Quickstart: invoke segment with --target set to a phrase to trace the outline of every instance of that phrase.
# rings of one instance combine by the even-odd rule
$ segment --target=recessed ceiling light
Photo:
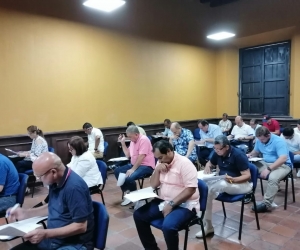
[[[226,39],[232,37],[236,36],[235,35],[235,34],[227,32],[221,32],[217,33],[207,36],[207,38],[215,40],[221,40]]]
[[[125,1],[121,0],[87,0],[87,1],[83,3],[83,5],[96,9],[107,12],[110,12],[120,7],[125,4]]]

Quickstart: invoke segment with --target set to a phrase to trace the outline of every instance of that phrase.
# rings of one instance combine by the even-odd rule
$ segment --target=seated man
[[[298,120],[297,125],[294,129],[294,132],[298,134],[300,134],[300,120]]]
[[[145,135],[146,136],[147,135],[145,131],[142,127],[135,125],[135,123],[131,121],[127,123],[127,128],[130,126],[134,125],[135,126],[138,128],[139,132],[141,135]]]
[[[232,124],[230,120],[229,121],[227,113],[224,113],[222,119],[221,121],[220,119],[219,126],[220,127],[223,134],[227,136],[232,126]]]
[[[104,138],[102,133],[100,129],[96,128],[92,128],[94,127],[89,123],[85,123],[83,126],[84,131],[88,136],[88,151],[92,152],[92,153],[96,159],[100,159],[103,158],[104,148]]]
[[[170,129],[171,125],[171,121],[169,119],[165,119],[164,121],[164,125],[165,129],[164,132],[160,133],[164,138],[170,138],[173,134],[171,130]]]
[[[280,125],[277,120],[273,119],[270,115],[265,115],[263,119],[263,126],[264,126],[272,133],[279,136],[280,134]]]
[[[20,183],[19,182],[19,178],[18,173],[15,167],[11,161],[5,156],[1,154],[0,155],[0,213],[1,213],[5,212],[8,208],[16,204],[16,195],[18,191]]]
[[[94,249],[93,244],[93,229],[94,225],[93,206],[89,190],[83,179],[70,169],[64,166],[59,157],[53,153],[46,152],[42,154],[34,161],[33,166],[34,175],[45,185],[49,185],[49,203],[38,208],[25,209],[23,208],[18,208],[10,213],[10,220],[16,219],[21,220],[36,216],[48,216],[47,225],[47,229],[38,228],[22,236],[26,242],[19,245],[13,248],[15,250],[32,249],[47,249],[90,250]]]
[[[257,128],[261,127],[260,123],[259,125],[257,119],[251,119],[249,123],[251,127],[254,131],[254,136],[255,134],[255,133],[257,129]],[[257,138],[253,139],[253,145],[255,143],[256,139]]]
[[[177,153],[188,158],[194,163],[197,159],[196,149],[193,135],[191,131],[187,129],[181,127],[179,123],[177,122],[173,122],[170,127],[173,134],[170,138],[169,142],[173,145],[174,148]]]
[[[293,153],[294,155],[294,163],[300,163],[300,134],[294,132],[294,129],[290,128],[284,128],[283,132],[282,132],[281,136],[285,141],[287,144],[289,151]],[[300,177],[300,169],[297,174],[297,177]]]
[[[258,157],[261,153],[264,160],[253,163],[258,167],[258,169],[261,178],[266,179],[269,175],[267,187],[266,191],[264,195],[264,200],[257,207],[257,212],[265,212],[269,211],[271,207],[279,188],[279,183],[291,170],[292,165],[289,156],[289,152],[286,144],[282,138],[271,133],[266,127],[262,126],[257,129],[256,132],[257,141],[256,141],[254,150],[248,154],[248,157]],[[251,210],[254,210],[253,206]]]
[[[212,225],[212,202],[220,193],[224,192],[233,195],[242,194],[246,194],[252,190],[252,183],[249,182],[251,175],[249,168],[249,163],[246,155],[242,151],[231,146],[226,136],[220,135],[215,138],[214,144],[214,148],[215,152],[212,157],[208,162],[205,167],[204,173],[208,175],[211,171],[211,167],[218,166],[220,171],[219,174],[222,175],[226,175],[225,180],[212,181],[207,183],[209,189],[208,194],[206,211],[204,216],[205,222],[205,228],[204,226],[205,235],[207,235],[214,232],[214,229]],[[203,238],[202,231],[201,231],[196,234],[196,238]]]
[[[246,152],[252,145],[250,145],[252,139],[253,141],[254,137],[254,132],[252,128],[248,125],[244,123],[242,117],[240,116],[238,116],[235,118],[235,122],[236,124],[233,128],[231,132],[231,135],[228,136],[228,139],[233,139],[230,144],[241,149]]]
[[[151,175],[155,166],[155,161],[154,156],[152,150],[152,146],[150,141],[148,137],[139,133],[137,126],[131,125],[126,130],[127,137],[131,140],[129,148],[128,149],[125,143],[125,135],[120,135],[119,139],[121,142],[122,148],[124,153],[127,158],[131,158],[131,163],[120,167],[115,169],[114,173],[117,181],[120,173],[126,173],[126,178],[125,183],[120,187],[124,193],[128,193],[137,189],[135,180],[142,178],[146,175]],[[131,203],[131,201],[125,198],[121,204],[123,207]]]
[[[200,144],[204,144],[206,146],[201,148],[200,148],[198,156],[199,161],[201,165],[205,166],[207,162],[207,158],[209,160],[211,157],[213,153],[213,149],[214,141],[217,136],[222,135],[222,133],[221,128],[217,125],[213,124],[209,124],[206,120],[202,120],[198,121],[198,126],[200,130],[200,137],[201,139]]]
[[[197,172],[193,164],[186,158],[174,152],[171,144],[164,140],[162,140],[154,144],[153,148],[155,156],[159,161],[150,180],[150,184],[153,189],[160,187],[160,197],[141,207],[135,211],[133,216],[139,236],[144,248],[147,249],[155,250],[159,249],[150,227],[150,222],[157,219],[164,219],[162,229],[168,250],[178,250],[179,241],[178,232],[186,223],[192,219],[199,210],[199,192],[198,187]],[[159,210],[159,205],[164,208],[160,209]]]

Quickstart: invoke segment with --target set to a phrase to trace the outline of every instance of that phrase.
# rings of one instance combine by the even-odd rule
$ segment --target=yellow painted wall
[[[101,127],[125,125],[127,121],[132,120],[139,124],[162,122],[165,117],[174,120],[183,120],[196,119],[202,117],[215,117],[218,104],[213,100],[216,86],[215,65],[215,51],[183,45],[139,39],[121,35],[102,29],[61,20],[12,12],[0,9],[0,115],[1,119],[0,128],[0,135],[5,135],[25,133],[28,125],[35,124],[47,132],[65,130],[80,129],[83,123],[87,121],[92,123],[96,127]],[[227,75],[226,82],[231,79]]]

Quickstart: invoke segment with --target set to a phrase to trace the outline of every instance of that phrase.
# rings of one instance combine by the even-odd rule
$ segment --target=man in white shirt
[[[298,134],[300,134],[300,120],[298,120],[297,125],[298,126],[294,128],[294,132]]]
[[[281,136],[285,141],[287,144],[289,151],[293,153],[294,155],[294,163],[300,163],[300,134],[295,133],[293,128],[284,128],[283,132],[282,132]],[[300,169],[297,174],[297,177],[300,177]]]
[[[245,151],[245,152],[253,145],[250,145],[250,144],[254,138],[254,130],[248,125],[244,123],[242,118],[241,116],[237,116],[235,119],[235,121],[236,125],[233,128],[231,132],[231,135],[228,136],[228,139],[231,140],[231,145],[241,149]]]
[[[102,133],[100,129],[96,128],[92,128],[94,127],[89,123],[85,123],[83,126],[84,133],[85,132],[88,136],[88,150],[93,154],[96,159],[99,159],[103,158],[104,148],[104,138]]]
[[[230,120],[228,120],[228,114],[226,113],[224,113],[222,119],[221,121],[220,119],[219,126],[221,129],[223,134],[227,136],[232,126],[232,124]]]
[[[254,135],[255,135],[257,128],[261,127],[260,123],[259,125],[257,119],[251,119],[250,121],[250,125],[251,127],[254,131]],[[256,139],[256,137],[253,141],[254,144]]]
[[[164,125],[165,129],[164,132],[161,133],[161,135],[165,138],[171,138],[169,137],[173,136],[173,134],[170,128],[171,127],[171,123],[170,119],[165,119],[164,121]]]

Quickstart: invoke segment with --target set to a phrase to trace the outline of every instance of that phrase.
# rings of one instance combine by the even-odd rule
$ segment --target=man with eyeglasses
[[[36,178],[40,179],[45,185],[49,185],[49,203],[40,207],[28,209],[18,208],[10,213],[9,220],[21,220],[36,216],[48,216],[47,225],[47,229],[38,228],[22,236],[26,242],[19,245],[13,248],[14,250],[31,249],[45,249],[84,250],[90,250],[94,249],[93,244],[93,233],[94,221],[92,201],[90,195],[88,187],[84,180],[69,168],[65,167],[58,156],[53,153],[48,152],[43,154],[35,160],[32,167]],[[11,210],[9,208],[7,212]]]
[[[104,138],[102,133],[100,129],[96,128],[95,128],[89,123],[85,123],[83,126],[84,133],[85,132],[88,136],[88,150],[93,154],[96,159],[101,159],[103,158],[104,148]]]
[[[214,145],[214,153],[211,158],[207,163],[205,167],[204,173],[207,174],[211,173],[211,168],[215,166],[219,166],[219,175],[226,175],[225,179],[219,179],[221,180],[207,182],[208,188],[207,206],[204,218],[205,222],[204,230],[206,235],[214,233],[214,229],[212,223],[212,202],[219,194],[224,192],[232,195],[245,194],[252,190],[252,183],[249,182],[251,175],[249,168],[249,162],[247,158],[245,153],[238,149],[230,145],[229,141],[225,135],[220,135],[215,138]],[[203,238],[202,231],[201,231],[196,234],[196,238]]]

